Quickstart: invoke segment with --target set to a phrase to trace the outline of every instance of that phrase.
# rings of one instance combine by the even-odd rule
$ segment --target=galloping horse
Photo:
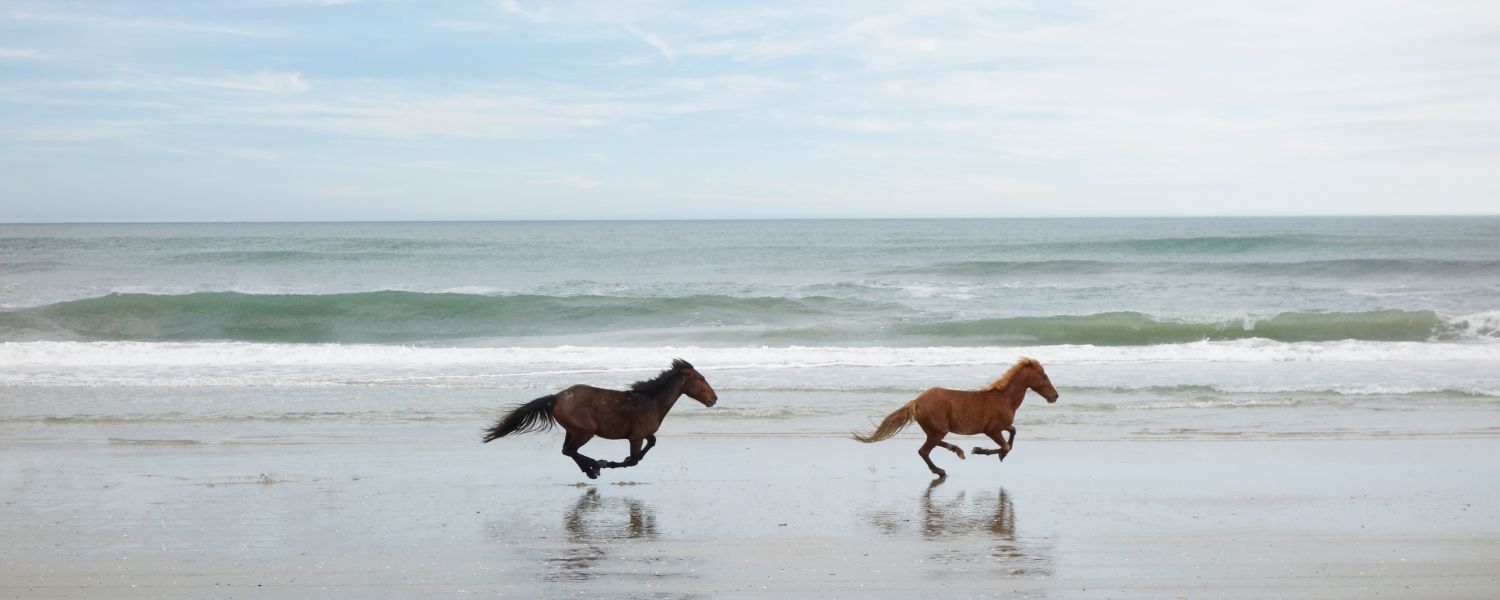
[[[1031,358],[1022,358],[994,382],[977,391],[961,391],[935,387],[924,392],[886,417],[870,435],[853,434],[854,439],[868,444],[891,438],[915,419],[928,436],[918,453],[932,472],[942,479],[947,474],[930,460],[929,453],[935,447],[940,446],[954,452],[961,459],[965,458],[963,450],[942,440],[949,432],[962,435],[985,434],[1001,446],[997,449],[973,448],[973,454],[997,454],[1002,461],[1011,450],[1017,433],[1013,421],[1027,390],[1034,390],[1050,403],[1057,402],[1058,394],[1039,362]],[[1000,433],[1009,432],[1009,441]]]
[[[500,419],[484,436],[484,443],[512,434],[548,430],[560,423],[567,432],[561,453],[572,458],[590,479],[598,478],[601,468],[619,468],[635,466],[656,443],[654,434],[679,397],[685,394],[708,407],[714,406],[718,396],[701,374],[688,362],[679,358],[671,362],[671,367],[652,379],[634,383],[628,391],[608,390],[585,385],[575,385],[516,407]],[[579,453],[578,449],[596,436],[614,440],[629,439],[630,455],[624,462],[594,460]]]

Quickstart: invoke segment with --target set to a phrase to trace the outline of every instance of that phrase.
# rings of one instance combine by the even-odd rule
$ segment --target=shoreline
[[[1065,595],[1071,597],[1370,595],[1473,598],[1500,588],[1500,516],[1484,508],[1500,487],[1500,439],[1067,441],[1023,439],[1006,462],[933,453],[951,477],[933,487],[910,438],[872,444],[795,436],[709,437],[665,434],[643,465],[589,482],[557,450],[560,434],[540,434],[481,445],[450,426],[430,427],[406,437],[326,438],[294,425],[283,440],[253,444],[77,443],[76,428],[42,428],[60,436],[45,440],[0,442],[8,458],[0,473],[7,500],[0,510],[0,594],[6,597],[199,597],[240,591],[273,598],[333,593],[372,597],[452,596],[468,593],[505,596],[764,597]],[[616,458],[624,444],[595,442],[584,449],[590,456]],[[965,448],[978,438],[954,437]]]

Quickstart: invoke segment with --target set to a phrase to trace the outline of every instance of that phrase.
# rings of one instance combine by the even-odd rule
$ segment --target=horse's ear
[[[672,362],[672,368],[676,370],[683,370],[694,369],[693,365],[684,360],[680,358],[675,358]]]

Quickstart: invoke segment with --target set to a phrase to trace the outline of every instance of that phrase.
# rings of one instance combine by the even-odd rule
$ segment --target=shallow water
[[[481,446],[465,425],[366,423],[356,427],[299,422],[280,424],[279,434],[238,424],[62,425],[46,429],[48,436],[5,437],[7,459],[0,467],[6,497],[0,515],[0,591],[21,597],[75,597],[84,591],[115,598],[195,597],[248,594],[293,597],[338,593],[381,598],[497,594],[527,597],[596,596],[643,598],[740,597],[969,597],[995,595],[1114,597],[1394,594],[1427,597],[1472,597],[1494,588],[1500,517],[1483,508],[1500,480],[1493,439],[1194,441],[1022,441],[1007,461],[935,455],[951,476],[935,485],[913,451],[918,440],[901,438],[872,446],[820,436],[706,436],[666,433],[645,463],[587,482],[557,450],[558,435],[532,435]],[[595,442],[584,450],[602,458],[624,454],[623,443]]]

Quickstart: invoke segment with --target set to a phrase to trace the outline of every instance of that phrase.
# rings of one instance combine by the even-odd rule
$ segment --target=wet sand
[[[772,435],[711,437],[666,433],[642,465],[587,482],[558,451],[558,432],[477,444],[477,427],[445,423],[288,430],[275,437],[243,436],[221,425],[164,430],[37,424],[10,428],[0,439],[0,598],[455,597],[1145,597],[1485,597],[1500,593],[1500,516],[1491,503],[1500,491],[1500,439],[1182,440],[1102,441],[1021,440],[1007,461],[933,453],[951,477],[935,487],[916,455],[913,436],[868,446],[827,436]],[[594,441],[584,452],[619,460],[625,444]],[[979,439],[958,438],[966,450]]]

